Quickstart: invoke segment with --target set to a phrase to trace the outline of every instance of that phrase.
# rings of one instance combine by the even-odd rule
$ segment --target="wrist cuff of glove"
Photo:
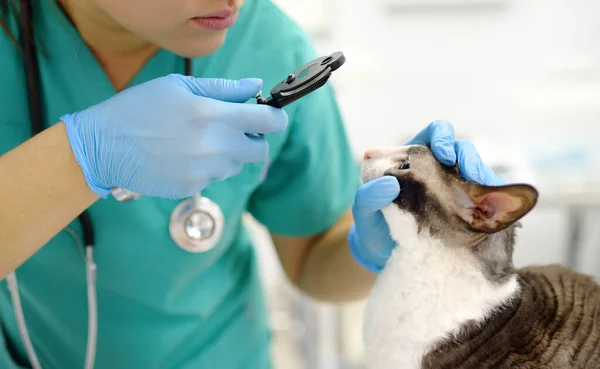
[[[75,117],[77,113],[72,114],[67,114],[60,117],[60,120],[65,124],[68,140],[76,160],[83,172],[85,180],[92,192],[105,200],[111,193],[112,189],[108,189],[97,184],[92,175],[92,172],[88,169],[85,152],[77,127],[74,126]]]
[[[364,268],[374,273],[379,274],[384,267],[366,260],[360,253],[359,249],[364,249],[364,247],[361,247],[362,244],[357,235],[354,224],[349,233],[348,237],[348,241],[350,252],[356,262]]]

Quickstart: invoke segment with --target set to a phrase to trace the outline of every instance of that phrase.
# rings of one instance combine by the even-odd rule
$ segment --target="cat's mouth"
[[[411,170],[410,157],[407,158],[396,165],[386,170],[383,175],[394,177],[398,182],[400,184],[401,190],[397,198],[392,201],[401,208],[415,212],[419,208],[424,189],[423,186],[414,179],[414,174]]]
[[[364,183],[387,175],[398,176],[408,172],[411,168],[409,156],[405,147],[401,147],[399,148],[388,148],[372,149],[365,152],[364,159],[362,163],[361,173],[362,179]]]

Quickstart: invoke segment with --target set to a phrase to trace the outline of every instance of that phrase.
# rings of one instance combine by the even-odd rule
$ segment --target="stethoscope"
[[[184,250],[196,253],[211,250],[218,244],[223,232],[225,219],[222,211],[216,203],[198,193],[191,198],[183,201],[176,206],[171,215],[169,225],[169,232],[174,242]],[[31,4],[29,0],[21,0],[21,10],[20,41],[24,55],[27,93],[32,136],[37,134],[43,130],[44,122],[44,109],[37,57],[33,40]],[[82,238],[70,227],[65,229],[77,242],[79,247],[85,250],[87,297],[88,301],[88,334],[84,368],[93,369],[95,358],[97,334],[97,317],[96,266],[93,253],[94,237],[94,229],[88,213],[85,211],[78,216],[83,232]],[[42,369],[30,338],[25,319],[19,292],[18,282],[15,271],[6,276],[16,321],[22,341],[33,369]],[[140,198],[137,194],[116,187],[112,192],[114,197],[119,201],[124,201]],[[190,58],[185,58],[185,75],[191,75],[192,66]]]
[[[185,251],[197,253],[205,252],[214,248],[222,236],[225,219],[222,211],[216,203],[198,193],[191,198],[183,201],[175,207],[170,217],[169,230],[172,240]],[[33,27],[31,3],[29,0],[21,0],[20,43],[24,54],[27,94],[32,136],[42,132],[44,125],[44,109],[39,72],[39,66],[33,38]],[[89,369],[93,368],[95,359],[97,332],[97,317],[96,266],[93,253],[94,237],[94,229],[88,213],[84,211],[78,217],[83,233],[83,239],[71,228],[65,229],[85,252],[84,258],[86,263],[86,279],[88,303],[88,335],[84,368]],[[42,369],[30,338],[26,324],[19,293],[18,282],[15,271],[6,276],[15,316],[20,335],[33,369]],[[125,201],[139,198],[138,195],[123,189],[115,188],[112,193],[118,201]],[[186,75],[192,75],[192,67],[190,58],[184,58]]]
[[[197,193],[192,197],[181,202],[175,207],[171,214],[169,222],[169,232],[172,239],[179,247],[186,251],[194,253],[200,253],[208,251],[214,248],[218,243],[222,236],[225,220],[224,215],[220,207],[212,200]],[[121,188],[116,188],[112,190],[113,197],[118,201],[123,202],[140,199],[141,195]],[[187,72],[187,58],[186,61],[186,74],[189,75]]]
[[[214,202],[199,193],[179,203],[172,212],[169,223],[169,232],[172,239],[181,249],[194,253],[205,252],[214,248],[222,237],[225,221],[222,209]],[[264,98],[260,92],[255,96],[257,103],[282,108],[321,87],[327,82],[333,71],[338,69],[345,61],[345,57],[340,51],[330,55],[317,58],[305,64],[274,87],[271,91],[271,96]],[[26,85],[32,136],[41,132],[44,128],[44,109],[37,56],[33,39],[33,24],[30,0],[21,0],[20,41],[24,57]],[[92,369],[95,361],[97,332],[96,267],[93,251],[94,241],[94,229],[88,213],[84,211],[77,217],[82,226],[83,238],[68,226],[65,230],[77,241],[79,247],[83,250],[86,267],[86,276],[88,308],[88,335],[84,368]],[[20,335],[33,369],[42,369],[29,336],[20,299],[16,274],[12,272],[6,278]],[[140,199],[140,195],[122,188],[115,188],[112,192],[113,197],[120,202]],[[192,75],[192,64],[190,58],[184,58],[184,74]]]
[[[33,25],[31,4],[30,0],[21,0],[20,23],[20,43],[24,57],[26,85],[32,136],[37,134],[43,130],[44,120],[44,110],[38,64],[33,37]],[[86,267],[86,278],[88,309],[88,333],[84,368],[92,369],[94,365],[96,349],[97,327],[96,265],[94,259],[93,249],[94,241],[94,229],[88,213],[85,211],[78,216],[83,232],[83,238],[68,226],[65,230],[76,240],[79,248],[83,250]],[[30,338],[26,324],[19,293],[18,282],[15,271],[6,276],[15,316],[20,336],[33,369],[42,369]]]

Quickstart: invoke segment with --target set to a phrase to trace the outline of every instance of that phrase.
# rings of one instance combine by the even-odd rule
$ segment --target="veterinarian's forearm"
[[[350,302],[366,298],[370,291],[376,278],[375,274],[358,265],[349,251],[347,236],[353,221],[352,215],[349,211],[339,222],[328,230],[314,245],[302,270],[298,286],[309,295],[318,300],[332,302]]]
[[[64,124],[60,123],[49,128],[0,157],[0,280],[18,267],[88,207],[98,199],[86,183],[83,173],[74,156],[67,136]]]

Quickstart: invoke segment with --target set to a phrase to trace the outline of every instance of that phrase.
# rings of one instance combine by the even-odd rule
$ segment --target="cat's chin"
[[[367,167],[363,167],[361,170],[361,178],[363,183],[366,183],[383,177],[384,175],[383,171],[377,169],[379,168],[373,166],[369,166]]]

